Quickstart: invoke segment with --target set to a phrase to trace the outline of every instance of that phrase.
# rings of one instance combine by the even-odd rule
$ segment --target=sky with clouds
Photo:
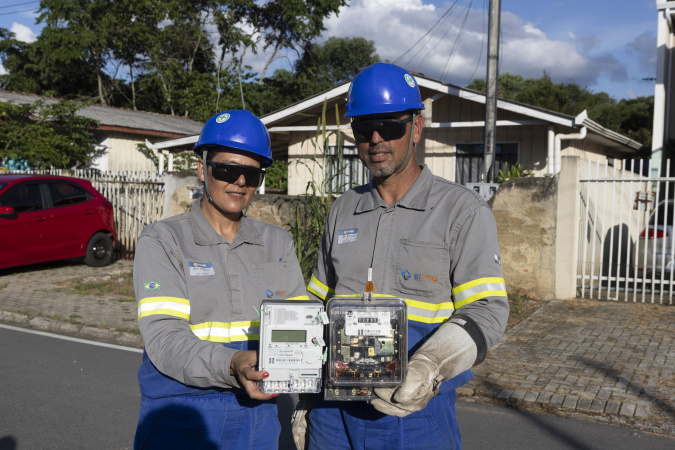
[[[654,81],[644,79],[655,77],[656,55],[657,0],[617,0],[610,2],[595,0],[501,0],[500,73],[508,72],[526,77],[541,77],[545,70],[556,82],[572,81],[596,92],[605,92],[617,99],[654,95]],[[349,6],[341,9],[339,15],[328,18],[322,40],[331,36],[344,37],[361,36],[374,41],[379,56],[414,71],[461,86],[468,84],[473,78],[485,78],[488,19],[488,0],[351,0]],[[10,29],[20,40],[30,42],[40,33],[42,25],[36,25],[34,12],[40,1],[4,0],[0,4],[0,27]],[[279,56],[271,68],[291,68],[297,53],[289,50]],[[261,51],[257,56],[248,51],[244,63],[260,71],[268,57]]]

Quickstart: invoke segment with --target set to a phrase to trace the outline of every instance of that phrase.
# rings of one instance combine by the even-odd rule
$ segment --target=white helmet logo
[[[230,115],[229,113],[225,113],[220,115],[216,118],[216,122],[218,123],[222,123],[225,122],[230,119]]]
[[[415,81],[413,77],[409,74],[405,74],[405,77],[404,75],[405,80],[410,87],[415,87]]]

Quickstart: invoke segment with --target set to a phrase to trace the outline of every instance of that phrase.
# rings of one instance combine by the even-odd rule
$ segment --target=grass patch
[[[0,290],[1,290],[8,286],[8,283],[6,282],[2,283],[0,283]]]
[[[133,334],[140,335],[140,330],[121,328],[117,328],[116,331],[125,333],[129,333]]]
[[[117,301],[122,302],[135,302],[135,298],[132,272],[127,272],[119,275],[115,275],[98,279],[85,279],[69,280],[61,284],[78,295],[112,295],[120,297]]]
[[[508,300],[510,308],[510,312],[506,328],[507,331],[528,317],[548,302],[540,299],[533,292],[518,288],[513,288],[508,294]]]
[[[81,319],[82,317],[82,316],[75,314],[71,315],[69,317],[70,320]]]

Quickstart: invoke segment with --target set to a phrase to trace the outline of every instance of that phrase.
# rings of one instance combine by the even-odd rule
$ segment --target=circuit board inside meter
[[[327,377],[324,396],[326,400],[368,400],[374,398],[373,388],[400,386],[404,381],[407,368],[407,312],[405,302],[399,298],[376,298],[369,302],[362,301],[361,297],[333,298],[328,304],[327,310],[330,321],[329,330],[329,354],[327,368]]]
[[[257,383],[262,393],[319,393],[321,388],[324,342],[323,338],[324,328],[321,317],[324,310],[323,304],[318,301],[264,301],[261,306],[259,370],[269,372],[269,377]]]

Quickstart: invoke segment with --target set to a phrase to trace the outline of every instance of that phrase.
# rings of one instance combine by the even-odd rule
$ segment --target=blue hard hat
[[[270,136],[264,124],[248,110],[228,110],[215,115],[208,120],[202,129],[198,141],[192,149],[199,157],[206,146],[222,146],[241,150],[261,157],[261,168],[269,167],[273,163]]]
[[[393,64],[385,63],[375,63],[360,72],[351,83],[349,91],[345,117],[350,117],[373,114],[389,113],[424,109],[418,85],[414,77],[406,70]]]

